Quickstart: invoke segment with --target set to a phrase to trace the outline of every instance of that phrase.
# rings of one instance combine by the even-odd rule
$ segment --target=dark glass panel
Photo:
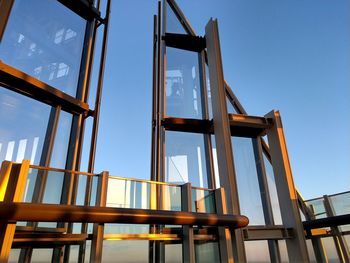
[[[201,96],[198,55],[198,53],[167,47],[166,52],[166,62],[167,60],[166,69],[166,115],[172,117],[187,118],[202,119],[203,113],[202,114]]]
[[[201,189],[192,189],[192,212],[205,213],[214,213],[216,212],[214,191],[205,190]]]
[[[204,136],[201,134],[167,131],[165,140],[166,144],[165,163],[165,181],[168,182],[181,184],[189,182],[194,186],[208,188],[208,180],[204,147]]]
[[[66,93],[75,97],[76,93],[85,31],[86,21],[55,0],[16,0],[13,6],[3,38],[0,47],[0,58],[3,62],[12,66]]]
[[[4,88],[0,87],[0,117],[1,121],[0,128],[0,161],[7,160],[16,162],[20,162],[24,159],[30,160],[32,164],[38,165],[40,160],[50,113],[50,107],[46,105],[33,100],[26,97],[10,91]]]

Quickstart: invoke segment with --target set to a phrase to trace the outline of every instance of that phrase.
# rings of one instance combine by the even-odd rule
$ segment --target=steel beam
[[[208,61],[211,92],[212,98],[213,118],[215,135],[218,164],[219,169],[220,183],[224,187],[227,198],[227,205],[228,213],[239,214],[240,210],[238,194],[238,189],[236,180],[233,155],[231,141],[231,134],[227,110],[225,88],[222,64],[217,21],[211,19],[207,24],[205,30],[206,43],[208,56]],[[234,235],[233,240],[234,257],[237,262],[246,262],[245,252],[243,238],[241,231],[237,230]]]
[[[182,254],[183,262],[186,263],[194,263],[195,261],[195,254],[194,239],[193,226],[189,225],[185,225],[181,228],[183,228],[183,235]],[[182,211],[189,212],[193,211],[192,210],[192,191],[191,184],[187,183],[181,186],[181,203]]]
[[[269,146],[272,162],[279,201],[282,219],[284,227],[293,229],[295,238],[286,240],[289,259],[292,262],[309,262],[308,254],[305,239],[304,229],[300,220],[300,216],[296,191],[292,175],[284,133],[281,118],[278,111],[273,111],[264,116],[273,120],[274,124],[267,132]]]
[[[182,225],[225,226],[235,228],[245,227],[249,221],[247,217],[240,215],[219,215],[203,213],[181,212],[160,210],[140,209],[120,208],[102,207],[80,206],[48,204],[15,203],[11,204],[0,202],[0,217],[4,221],[31,221],[54,222],[72,222],[117,223],[142,224],[159,224]]]

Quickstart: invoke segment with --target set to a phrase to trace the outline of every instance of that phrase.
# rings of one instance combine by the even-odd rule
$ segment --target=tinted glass
[[[166,23],[166,32],[171,33],[187,34],[184,28],[171,8],[167,2],[165,6],[166,10],[166,19],[165,17]]]
[[[232,144],[236,174],[241,213],[249,217],[249,225],[261,225],[265,224],[265,222],[263,214],[261,196],[258,181],[256,165],[252,142],[251,138],[232,137]]]
[[[247,262],[256,263],[258,263],[271,262],[270,257],[267,241],[246,241],[244,242],[246,253]]]
[[[166,115],[171,117],[190,118],[201,119],[203,115],[202,113],[201,96],[199,74],[199,70],[198,53],[167,47],[166,52]]]
[[[0,87],[0,161],[7,160],[9,161],[20,162],[24,159],[30,160],[31,164],[39,164],[40,160],[51,107],[33,100]]]
[[[82,50],[86,21],[55,0],[15,0],[0,47],[0,58],[3,62],[12,66],[70,95],[75,96],[77,87]]]
[[[182,184],[190,181],[192,185],[207,188],[208,184],[208,180],[206,166],[206,162],[204,150],[204,136],[201,134],[178,132],[167,131],[165,140],[166,142],[165,165],[165,181],[175,183]]]

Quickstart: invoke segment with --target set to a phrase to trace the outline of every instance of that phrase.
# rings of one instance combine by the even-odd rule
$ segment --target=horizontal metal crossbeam
[[[142,209],[116,208],[106,207],[77,206],[50,204],[16,203],[6,203],[2,202],[0,205],[0,218],[4,221],[12,222],[10,221],[53,222],[76,222],[99,223],[117,223],[140,224],[160,224],[185,225],[225,226],[231,228],[236,228],[245,227],[249,221],[247,217],[240,215],[221,215],[202,213],[183,212]]]
[[[79,114],[83,113],[88,114],[89,110],[89,105],[59,90],[54,88],[47,84],[31,76],[0,61],[0,85],[3,85],[4,87],[24,95],[35,99],[50,105],[53,106],[62,106],[62,109],[68,112],[73,113]]]

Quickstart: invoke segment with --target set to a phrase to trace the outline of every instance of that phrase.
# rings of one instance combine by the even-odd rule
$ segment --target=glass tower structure
[[[205,28],[205,36],[198,36],[174,0],[164,0],[158,3],[158,14],[154,16],[152,130],[150,181],[112,176],[106,171],[95,173],[94,165],[108,33],[111,0],[102,1],[84,0],[1,0],[0,6],[0,159],[2,163],[0,173],[0,262],[257,262],[349,262],[349,231],[350,217],[349,192],[304,201],[295,188],[291,171],[281,118],[279,111],[272,111],[262,116],[250,116],[240,103],[224,78],[222,66],[217,20],[210,19]],[[95,62],[97,85],[91,85],[95,56],[100,60]],[[101,45],[95,45],[98,32],[101,36]],[[88,167],[87,173],[79,171],[82,164]],[[88,160],[84,160],[82,152],[88,153]],[[96,98],[91,106],[91,97]],[[46,11],[37,15],[38,10]]]

